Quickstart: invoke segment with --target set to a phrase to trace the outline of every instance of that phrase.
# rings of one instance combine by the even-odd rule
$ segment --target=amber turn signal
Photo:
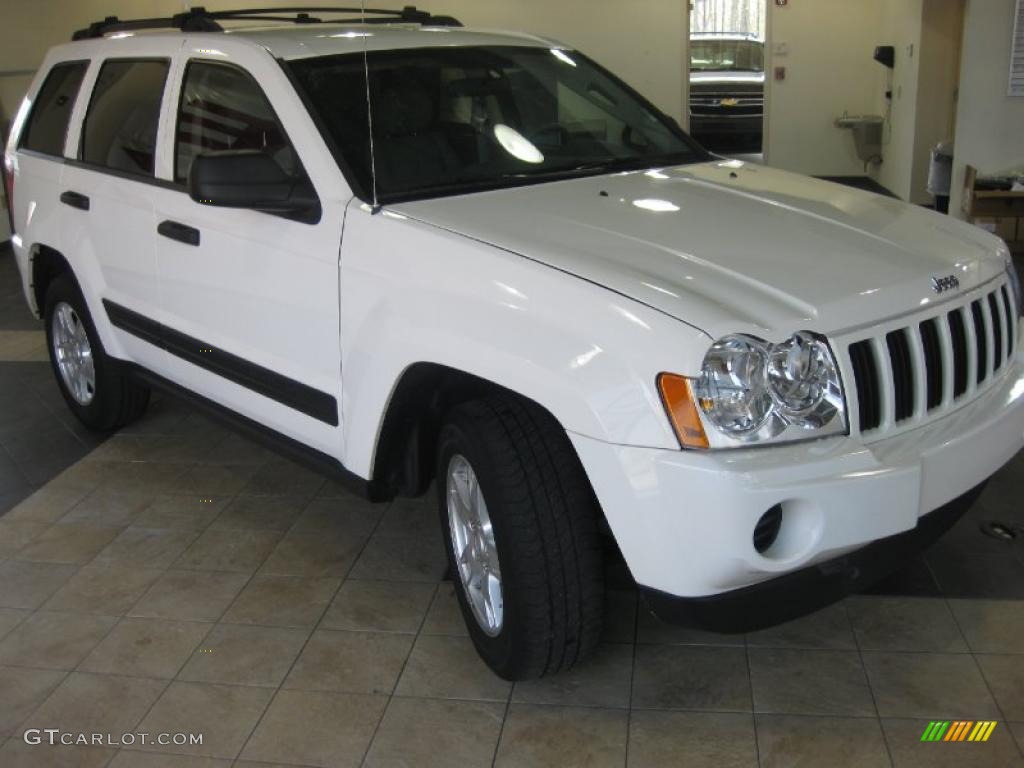
[[[681,445],[685,448],[709,449],[709,442],[703,427],[689,381],[686,377],[674,374],[663,373],[658,376],[658,390]]]

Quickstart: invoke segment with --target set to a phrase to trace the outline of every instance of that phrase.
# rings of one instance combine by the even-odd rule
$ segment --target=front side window
[[[154,172],[157,133],[163,92],[169,65],[166,60],[108,60],[101,68],[93,93],[83,127],[81,159],[88,164],[134,175],[152,176]]]
[[[362,197],[367,198],[376,184],[379,201],[385,202],[503,187],[553,179],[699,161],[708,157],[681,130],[626,86],[576,52],[557,49],[508,46],[469,46],[369,52],[369,91],[372,114],[373,171],[363,54],[346,54],[293,61],[289,65]]]
[[[290,176],[297,177],[303,175],[297,156],[264,93],[249,74],[231,65],[198,61],[188,64],[184,80],[177,122],[175,148],[175,180],[184,185],[187,181],[193,160],[200,154],[244,150],[265,152]]]
[[[22,135],[21,148],[55,156],[62,157],[71,114],[89,62],[69,62],[55,65],[51,70],[37,96]]]

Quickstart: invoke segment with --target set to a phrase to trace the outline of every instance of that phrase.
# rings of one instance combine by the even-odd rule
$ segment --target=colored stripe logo
[[[924,742],[936,742],[940,741],[953,742],[984,742],[989,739],[997,723],[996,721],[931,721],[925,729],[920,740]]]

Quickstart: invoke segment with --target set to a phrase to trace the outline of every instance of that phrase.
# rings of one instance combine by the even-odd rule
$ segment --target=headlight
[[[780,344],[771,344],[750,335],[730,335],[715,342],[705,357],[700,378],[688,380],[693,402],[690,407],[697,411],[706,429],[705,445],[711,447],[736,447],[765,442],[783,442],[845,433],[847,429],[845,403],[839,370],[830,347],[822,336],[802,330]],[[678,434],[685,405],[668,399],[675,392],[663,383],[660,389]],[[681,432],[680,439],[688,447],[702,447],[699,442],[685,439]]]
[[[1017,310],[1019,316],[1024,315],[1024,301],[1022,301],[1022,287],[1020,277],[1012,257],[1007,254],[1005,263],[1008,276]]]

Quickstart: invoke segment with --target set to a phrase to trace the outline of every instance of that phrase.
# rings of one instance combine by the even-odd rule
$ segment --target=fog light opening
[[[755,526],[753,534],[753,544],[756,551],[760,554],[764,554],[777,540],[783,522],[783,512],[781,504],[777,504],[762,515]]]

